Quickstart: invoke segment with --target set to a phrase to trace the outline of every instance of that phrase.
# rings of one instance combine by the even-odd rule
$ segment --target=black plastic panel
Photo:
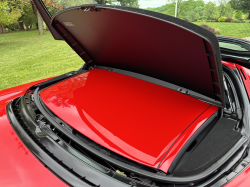
[[[216,162],[224,155],[240,140],[241,136],[242,136],[240,132],[236,132],[234,129],[237,123],[237,121],[225,118],[221,118],[212,129],[199,145],[190,155],[181,166],[174,171],[174,175],[177,176],[188,176],[197,174],[203,171],[212,165]]]
[[[182,20],[166,15],[144,10],[126,7],[122,7],[94,5],[97,8],[91,7],[89,11],[84,11],[82,7],[75,7],[61,11],[53,17],[52,26],[62,33],[61,34],[70,45],[77,41],[78,45],[85,50],[95,65],[115,68],[138,73],[156,78],[194,91],[216,100],[224,102],[222,74],[222,69],[220,59],[220,52],[217,37],[210,32],[200,27]],[[217,90],[214,89],[213,78],[211,71],[212,67],[214,69],[218,82]],[[73,22],[74,26],[68,26],[63,22]]]

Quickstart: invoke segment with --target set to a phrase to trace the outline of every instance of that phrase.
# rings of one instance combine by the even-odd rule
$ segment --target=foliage
[[[181,0],[168,0],[166,1],[170,3],[168,9],[166,13],[173,16],[175,15],[175,11],[176,1],[177,3],[177,17],[179,18],[186,17],[186,12],[191,9],[191,8],[193,4],[194,0],[185,0],[187,1]]]
[[[200,14],[197,12],[194,17],[196,20],[200,18]]]
[[[250,13],[250,0],[231,0],[230,3],[233,9],[234,8],[236,10],[241,10],[241,11]],[[249,14],[247,19],[250,19],[250,14]]]
[[[0,25],[7,25],[15,23],[17,23],[18,19],[21,17],[22,11],[22,7],[16,6],[13,5],[13,1],[7,0],[0,0]]]
[[[216,28],[214,30],[214,34],[221,34],[221,30]]]
[[[212,28],[207,25],[204,24],[199,26],[204,27],[202,28],[206,29],[213,33],[215,32],[215,29]]]
[[[230,22],[234,23],[241,23],[241,20],[235,19]]]
[[[215,4],[211,2],[207,3],[204,7],[204,18],[209,19],[213,18],[215,13],[216,13],[216,4]]]
[[[238,9],[235,13],[235,18],[237,19],[242,18],[242,14],[243,15],[241,11],[239,10]]]
[[[228,2],[227,4],[226,2],[224,15],[221,15],[227,17],[232,18],[234,14],[234,10],[231,6],[230,2]]]
[[[27,27],[29,28],[33,26],[31,25],[36,25],[37,23],[37,19],[34,13],[31,3],[26,3],[23,8],[23,13],[21,19],[26,26]]]
[[[228,18],[222,16],[222,18],[221,16],[218,20],[218,22],[226,22],[224,21]]]
[[[44,4],[48,7],[52,7],[59,10],[62,10],[64,6],[62,3],[66,3],[67,5],[67,3],[72,5],[73,6],[79,5],[80,4],[76,4],[74,3],[79,1],[75,0],[67,1],[58,0],[60,1],[52,0],[42,0]]]
[[[5,25],[5,29],[8,31],[15,31],[19,29],[19,26],[15,23],[11,24],[10,24],[6,26]]]
[[[250,0],[231,0],[230,3],[233,9],[234,8],[236,10],[240,10],[244,12],[249,12],[250,10]]]
[[[139,8],[139,5],[138,0],[121,0],[117,2],[121,3],[120,4],[120,6],[124,6],[131,7]],[[115,3],[111,3],[110,1],[110,4],[117,5]]]
[[[224,21],[227,22],[231,22],[232,20],[232,18],[228,18]]]

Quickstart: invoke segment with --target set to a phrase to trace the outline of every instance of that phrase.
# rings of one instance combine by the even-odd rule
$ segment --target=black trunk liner
[[[235,145],[241,137],[241,133],[234,131],[234,128],[237,122],[226,118],[221,118],[202,141],[199,145],[190,155],[182,165],[177,168],[174,172],[174,176],[188,176],[197,174],[203,171],[215,163]]]

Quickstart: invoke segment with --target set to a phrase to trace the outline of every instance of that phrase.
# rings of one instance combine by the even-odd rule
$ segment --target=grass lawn
[[[39,36],[37,30],[32,31],[14,32],[15,33],[0,34],[0,81],[1,79],[0,90],[49,77],[60,75],[70,71],[79,69],[84,63],[72,49],[63,41],[58,41],[54,40],[49,31],[45,31],[45,35]],[[217,28],[221,30],[221,35],[235,36],[241,38],[250,36],[250,23],[238,23],[204,22],[192,22],[198,25],[205,24],[213,28]]]
[[[191,22],[198,25],[200,25],[205,24],[213,28],[217,28],[221,30],[221,35],[232,36],[240,38],[246,37],[250,37],[250,23],[236,23],[218,22]],[[249,22],[248,20],[247,22]]]
[[[45,35],[38,35],[38,30],[28,31],[18,32],[12,33],[0,34],[0,79],[1,81],[0,86],[0,90],[15,86],[26,83],[58,75],[63,74],[70,71],[79,69],[84,63],[80,57],[63,41],[54,40],[52,36],[49,31],[45,31]]]

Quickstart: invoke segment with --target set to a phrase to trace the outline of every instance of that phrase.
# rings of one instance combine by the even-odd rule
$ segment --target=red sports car
[[[39,81],[0,91],[0,145],[1,149],[0,160],[0,186],[9,187],[62,186],[121,187],[157,187],[220,186],[250,186],[250,156],[249,152],[250,120],[250,107],[249,103],[250,93],[250,42],[244,40],[222,36],[216,36],[209,31],[186,21],[162,14],[140,9],[124,7],[93,4],[73,7],[62,10],[51,18],[49,12],[41,0],[33,0],[36,6],[55,39],[65,40],[85,62],[80,69],[51,79]]]

